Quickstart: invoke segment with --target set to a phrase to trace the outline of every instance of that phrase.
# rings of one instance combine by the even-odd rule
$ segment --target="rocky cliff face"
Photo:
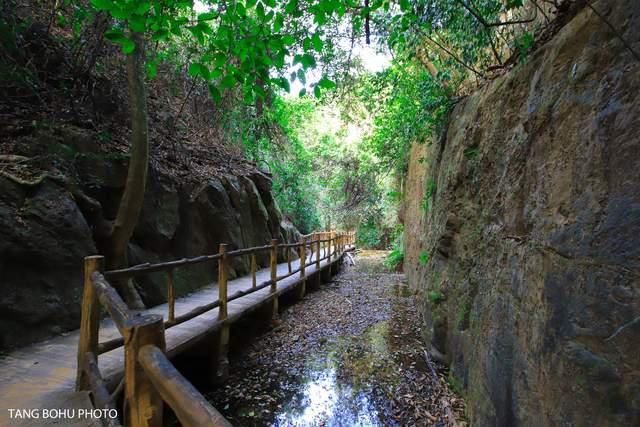
[[[23,179],[7,173],[0,175],[0,349],[23,345],[79,326],[83,257],[99,252],[99,218],[114,219],[125,181],[127,162],[125,157],[100,154],[89,137],[77,138],[78,134],[57,129],[56,143],[76,153],[67,165],[64,175],[48,175],[34,179]],[[295,227],[283,217],[271,192],[271,178],[255,168],[237,176],[220,174],[198,182],[185,184],[152,166],[142,213],[129,249],[130,264],[160,261],[217,252],[219,243],[229,243],[233,249],[267,244],[273,237],[288,242],[299,240],[300,235]],[[214,280],[216,276],[216,265],[204,265],[177,270],[176,275],[177,294],[184,294],[199,288]],[[154,305],[166,301],[166,277],[158,273],[142,279],[136,284],[146,304]],[[249,271],[248,259],[234,259],[231,275],[242,275]],[[257,262],[266,267],[268,263],[266,255]],[[39,139],[52,143],[48,136],[40,135]]]
[[[640,112],[640,64],[607,25],[586,7],[549,42],[510,72],[461,102],[453,111],[446,134],[440,140],[413,146],[404,211],[406,251],[405,269],[412,286],[419,288],[428,337],[435,353],[450,363],[453,380],[464,389],[472,425],[640,425]],[[594,3],[636,51],[640,50],[640,2],[630,0]]]

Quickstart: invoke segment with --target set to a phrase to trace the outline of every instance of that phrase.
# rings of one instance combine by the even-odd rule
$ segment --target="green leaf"
[[[199,76],[206,80],[208,80],[210,76],[208,68],[203,64],[199,63],[195,62],[197,63],[193,63],[189,66],[188,73],[189,75],[195,77]]]
[[[506,2],[506,6],[507,10],[518,8],[523,6],[523,0],[507,0]]]
[[[147,1],[142,1],[144,2],[139,2],[134,10],[135,13],[139,15],[143,15],[148,11],[149,11],[151,7],[151,3]]]
[[[255,6],[257,2],[257,0],[246,0],[245,5],[247,9],[251,8]]]
[[[124,39],[126,39],[126,37],[121,29],[113,28],[111,29],[106,31],[104,35],[106,39],[116,43],[120,42]]]
[[[132,15],[128,20],[128,24],[129,28],[136,32],[144,32],[146,29],[146,20],[143,16],[137,15]]]
[[[311,55],[306,53],[302,55],[301,56],[300,61],[302,64],[305,70],[316,65],[316,63],[315,58]]]
[[[265,11],[264,6],[261,1],[257,4],[256,11],[256,12],[259,18],[262,19],[265,17]]]
[[[280,13],[278,13],[274,22],[273,28],[273,32],[276,33],[280,32],[281,28],[282,29],[284,22],[284,16]]]
[[[224,89],[230,88],[234,86],[235,84],[235,80],[232,75],[228,74],[221,80],[220,85],[220,87]]]
[[[322,51],[323,45],[323,43],[318,33],[314,33],[312,37],[312,39],[313,45],[315,50],[319,52]]]
[[[91,0],[91,5],[95,8],[99,10],[105,10],[109,11],[110,10],[115,6],[113,1],[109,0]]]
[[[289,14],[293,14],[297,9],[297,0],[290,0],[285,6],[285,12]]]
[[[218,17],[217,13],[213,12],[205,12],[207,13],[202,13],[198,15],[198,21],[208,21],[216,19],[217,15]]]
[[[297,72],[297,76],[300,82],[304,85],[306,84],[306,78],[305,73],[303,69],[298,69]]]
[[[152,40],[157,41],[164,41],[168,39],[170,32],[166,29],[161,29],[157,31],[152,35]]]
[[[307,38],[303,39],[303,49],[305,52],[311,50],[313,45],[313,44],[310,38]]]
[[[212,98],[215,102],[219,102],[223,99],[222,98],[221,94],[218,88],[213,84],[209,84],[208,86],[209,92]]]
[[[332,89],[336,87],[336,83],[331,80],[325,77],[324,77],[320,79],[318,83],[318,86],[324,89]]]
[[[157,73],[157,66],[155,62],[147,62],[145,65],[147,73],[147,77],[150,79],[154,79],[156,77]]]
[[[135,49],[135,43],[131,40],[127,38],[126,38],[120,42],[122,49],[123,53],[127,54],[131,54]]]
[[[290,92],[290,86],[289,82],[286,78],[282,77],[283,78],[279,78],[273,79],[273,82],[283,89],[287,92]]]
[[[221,53],[217,53],[214,58],[214,62],[217,67],[222,67],[227,61],[227,56]]]
[[[320,98],[321,94],[321,90],[319,86],[317,84],[314,88],[314,94],[316,98]]]
[[[294,44],[295,43],[295,39],[292,35],[288,34],[286,34],[282,37],[282,41],[285,46],[289,46]]]
[[[306,88],[302,88],[299,92],[298,96],[301,97],[305,96],[307,91]]]

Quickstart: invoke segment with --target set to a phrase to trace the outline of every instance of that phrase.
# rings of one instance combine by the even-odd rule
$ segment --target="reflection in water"
[[[308,426],[321,424],[327,426],[372,426],[381,425],[378,420],[378,412],[364,393],[354,393],[350,386],[338,383],[335,369],[331,368],[317,373],[302,385],[303,396],[301,402],[295,405],[290,404],[282,408],[281,412],[276,415],[275,426]]]
[[[385,415],[379,412],[380,402],[376,400],[375,391],[372,387],[372,380],[384,377],[392,382],[394,374],[393,363],[389,363],[390,352],[387,341],[389,337],[389,321],[383,321],[372,326],[359,336],[342,337],[328,344],[327,356],[310,361],[306,376],[297,386],[297,391],[301,395],[299,399],[292,399],[276,413],[274,426],[371,426],[386,425],[382,421]]]

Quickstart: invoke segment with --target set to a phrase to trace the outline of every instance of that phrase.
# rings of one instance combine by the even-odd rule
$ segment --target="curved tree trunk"
[[[131,116],[131,130],[132,128],[130,155],[127,178],[124,191],[111,232],[111,238],[107,264],[110,269],[123,267],[127,265],[127,247],[136,225],[143,203],[149,160],[148,127],[147,109],[144,76],[144,41],[141,34],[134,32],[130,32],[130,36],[135,44],[135,51],[127,56],[127,66],[129,97]],[[121,283],[115,283],[122,296],[131,308],[144,308],[142,301],[131,281],[125,281]]]

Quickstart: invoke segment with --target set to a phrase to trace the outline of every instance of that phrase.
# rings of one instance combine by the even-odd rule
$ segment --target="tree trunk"
[[[127,178],[124,191],[111,232],[110,251],[107,258],[108,269],[121,268],[127,266],[127,247],[136,225],[142,208],[145,190],[149,159],[148,126],[147,109],[144,76],[144,41],[142,35],[132,31],[129,35],[136,45],[133,53],[127,55],[127,70],[132,134]],[[125,281],[121,283],[114,283],[127,303],[132,308],[144,308],[141,299],[131,281]]]

